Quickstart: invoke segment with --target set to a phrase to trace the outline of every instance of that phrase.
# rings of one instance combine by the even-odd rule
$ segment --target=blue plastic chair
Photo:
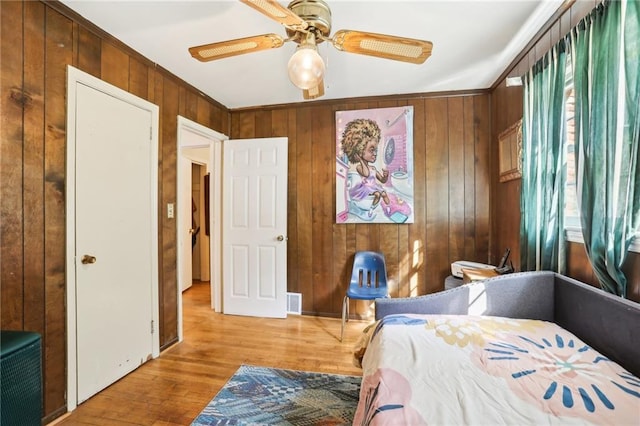
[[[345,321],[348,321],[349,313],[349,299],[366,300],[374,300],[378,298],[384,298],[388,297],[388,290],[386,266],[384,255],[380,253],[372,251],[357,251],[355,255],[350,283],[343,301],[342,312],[342,324],[340,342],[343,338]]]

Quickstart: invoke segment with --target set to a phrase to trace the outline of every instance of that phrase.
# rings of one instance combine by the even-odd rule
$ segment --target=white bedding
[[[363,377],[359,403],[353,425],[527,425],[550,424],[586,425],[640,425],[640,380],[584,343],[574,335],[553,323],[542,321],[480,316],[415,315],[392,315],[384,318],[375,328],[362,361]]]

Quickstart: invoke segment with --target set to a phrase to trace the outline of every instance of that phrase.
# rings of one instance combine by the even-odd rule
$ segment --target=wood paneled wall
[[[599,283],[588,258],[586,254],[584,244],[571,242],[567,247],[567,275],[589,284],[595,287],[599,287]],[[630,252],[622,268],[628,283],[626,298],[640,303],[640,254]]]
[[[65,210],[66,68],[69,64],[160,106],[159,213],[160,342],[163,347],[177,340],[176,224],[163,216],[165,204],[176,201],[176,139],[178,114],[232,137],[288,136],[289,140],[289,254],[288,269],[289,290],[303,293],[304,312],[338,317],[354,251],[364,249],[381,250],[386,254],[394,296],[418,295],[441,290],[451,261],[461,259],[487,261],[489,247],[490,101],[487,92],[458,96],[411,97],[353,102],[326,102],[231,112],[93,26],[58,2],[0,2],[2,49],[0,93],[2,105],[1,180],[1,327],[5,329],[28,329],[42,333],[44,353],[44,420],[51,420],[66,411]],[[414,106],[415,223],[410,225],[335,225],[334,144],[336,110],[402,106]],[[351,311],[362,317],[369,315],[366,305],[353,305]]]
[[[517,270],[520,270],[520,197],[521,183],[520,179],[499,183],[499,169],[494,166],[491,178],[492,235],[490,253],[491,263],[497,262],[506,247],[512,248],[511,257]],[[563,37],[601,1],[594,0],[583,0],[576,2],[557,19],[539,38],[531,48],[524,52],[523,57],[504,76],[522,76],[556,43]],[[494,164],[498,164],[498,148],[497,143],[498,135],[522,117],[523,110],[522,97],[522,87],[506,87],[506,79],[499,82],[492,92],[492,149],[491,156]],[[582,244],[570,243],[567,249],[567,274],[595,286],[598,284]],[[630,253],[624,267],[628,282],[627,298],[640,302],[640,253]]]
[[[310,314],[339,316],[354,251],[366,249],[380,250],[386,255],[393,297],[427,294],[442,289],[452,261],[463,259],[495,263],[506,246],[513,250],[513,260],[519,259],[519,180],[498,184],[496,136],[522,116],[521,89],[498,86],[492,93],[442,94],[324,102],[230,111],[87,22],[58,2],[0,1],[0,105],[1,109],[0,148],[0,229],[1,329],[31,329],[43,335],[44,389],[45,422],[66,412],[65,231],[66,68],[69,64],[160,106],[159,211],[160,344],[164,347],[177,340],[176,223],[162,214],[167,203],[176,203],[177,114],[235,138],[282,136],[289,137],[288,258],[288,290],[303,294],[303,311]],[[402,225],[372,224],[335,225],[335,111],[413,105],[414,111],[415,223]],[[590,0],[575,3],[514,68],[513,75],[521,75],[561,36],[596,4]],[[627,265],[633,294],[640,295],[639,256],[632,257]],[[570,270],[581,271],[585,260],[579,249],[571,246]],[[351,312],[360,317],[370,316],[368,304],[352,302]]]
[[[285,136],[289,138],[288,227],[288,291],[302,293],[302,312],[319,315],[338,316],[349,279],[354,252],[360,250],[374,250],[383,252],[386,258],[393,297],[425,294],[442,290],[452,261],[463,259],[484,262],[488,259],[489,235],[490,123],[490,99],[487,93],[478,94],[419,97],[397,97],[351,103],[340,101],[238,110],[231,110],[231,138],[246,138]],[[413,105],[415,224],[335,224],[335,111],[400,106]],[[360,318],[371,315],[368,302],[352,302],[351,312]]]
[[[66,66],[72,65],[105,81],[160,106],[159,199],[159,213],[164,212],[166,203],[176,203],[177,114],[228,135],[229,113],[227,109],[170,74],[88,23],[58,2],[0,1],[1,74],[0,87],[1,117],[0,167],[1,225],[0,233],[1,329],[35,330],[43,336],[44,414],[49,421],[66,411],[66,311],[65,232]],[[177,340],[176,221],[159,214],[160,341],[163,347]]]

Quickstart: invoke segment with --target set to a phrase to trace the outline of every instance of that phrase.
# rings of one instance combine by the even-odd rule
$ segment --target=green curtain
[[[523,152],[523,163],[520,204],[521,210],[520,246],[521,252],[521,270],[553,270],[561,273],[565,273],[564,208],[564,185],[565,181],[564,150],[566,135],[565,92],[566,52],[566,43],[561,39],[523,78],[523,121],[522,130]]]
[[[627,280],[621,269],[640,220],[640,181],[638,164],[639,160],[640,115],[639,68],[640,35],[639,28],[638,1],[608,1],[599,5],[571,31],[571,53],[576,103],[576,137],[575,141],[577,196],[586,251],[602,288],[620,296],[626,297]]]

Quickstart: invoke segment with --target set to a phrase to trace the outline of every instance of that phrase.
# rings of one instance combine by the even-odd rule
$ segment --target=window
[[[571,61],[568,57],[565,78],[565,110],[566,124],[565,165],[566,175],[564,201],[564,210],[565,230],[566,240],[571,242],[584,243],[581,229],[580,214],[577,201],[576,172],[575,167],[575,100],[573,82],[571,71]],[[640,229],[636,235],[630,247],[630,251],[636,252],[640,253]]]

